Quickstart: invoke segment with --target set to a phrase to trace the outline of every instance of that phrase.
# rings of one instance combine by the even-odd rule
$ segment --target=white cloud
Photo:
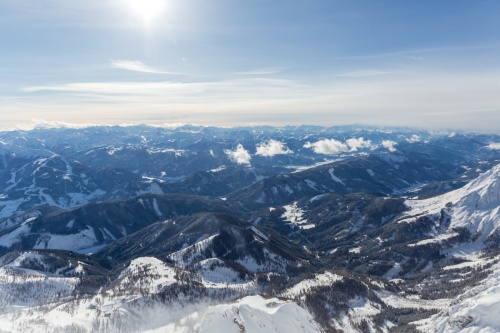
[[[381,75],[364,80],[335,80],[331,82],[319,81],[310,85],[298,80],[273,79],[251,76],[236,80],[169,82],[104,82],[78,82],[55,85],[28,86],[20,89],[23,93],[10,96],[0,96],[0,111],[3,123],[16,124],[27,119],[44,117],[48,121],[82,122],[111,123],[123,122],[140,123],[169,122],[202,123],[208,125],[244,125],[249,123],[275,125],[340,125],[356,123],[379,126],[408,126],[426,128],[440,128],[471,129],[498,132],[500,121],[500,95],[497,88],[500,70],[488,72],[468,73],[461,75],[419,72],[406,76]]]
[[[352,151],[356,151],[361,148],[369,148],[373,146],[371,140],[366,140],[362,137],[357,138],[351,138],[347,140],[343,143],[337,140],[333,139],[326,139],[320,140],[314,143],[308,142],[303,146],[306,148],[312,148],[316,153],[330,155],[334,155],[343,152]]]
[[[250,164],[251,156],[249,152],[244,148],[242,144],[238,144],[235,150],[226,150],[224,151],[232,161],[238,164]]]
[[[312,148],[315,153],[329,155],[333,155],[337,154],[341,152],[345,152],[350,149],[343,143],[334,139],[324,139],[318,141],[314,143],[308,142],[304,145],[304,148]]]
[[[358,148],[370,148],[371,146],[371,140],[369,140],[365,141],[363,137],[359,137],[361,138],[351,138],[349,139],[345,142],[348,147],[349,147],[351,151],[357,151]]]
[[[382,144],[382,146],[386,148],[390,151],[392,152],[396,151],[396,147],[395,149],[394,146],[397,145],[397,142],[390,140],[383,140],[381,144]]]
[[[488,146],[489,149],[496,150],[500,150],[500,143],[490,143]]]
[[[256,147],[256,155],[258,155],[270,157],[276,155],[294,153],[286,147],[285,147],[284,143],[281,142],[276,140],[271,139],[267,142],[265,142],[259,143]]]
[[[420,138],[421,139],[419,135],[414,134],[414,135],[411,136],[411,138],[405,140],[409,143],[413,143],[420,142]]]
[[[144,64],[140,61],[126,60],[115,60],[117,61],[112,61],[111,65],[114,69],[115,68],[144,73],[163,74],[178,74],[169,72],[161,71],[157,69]]]
[[[234,73],[237,75],[263,75],[276,74],[281,72],[285,69],[283,68],[258,68],[258,69],[246,71],[238,72]]]
[[[335,76],[340,77],[351,77],[349,78],[364,77],[373,76],[387,74],[387,72],[379,70],[364,70],[360,71],[357,71],[339,74]]]

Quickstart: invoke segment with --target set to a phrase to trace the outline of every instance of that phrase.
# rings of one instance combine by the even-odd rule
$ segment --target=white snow
[[[294,169],[295,170],[291,173],[298,173],[307,170],[323,165],[328,164],[339,161],[343,160],[343,158],[338,158],[336,159],[326,159],[323,161],[316,163],[312,165],[302,166],[287,166],[287,168],[292,169]]]
[[[43,256],[37,253],[25,252],[17,257],[13,262],[4,266],[0,267],[0,314],[7,312],[11,309],[15,310],[21,307],[33,307],[59,301],[64,297],[69,295],[74,289],[78,282],[78,278],[71,278],[55,276],[51,276],[40,272],[19,267],[25,260],[35,262],[43,265]],[[0,315],[0,326],[3,330],[9,322],[3,321]]]
[[[386,272],[382,277],[389,280],[392,279],[399,274],[402,269],[401,264],[399,263],[395,263],[393,267]]]
[[[206,238],[202,239],[195,243],[176,252],[171,253],[168,258],[175,262],[177,266],[184,267],[199,259],[203,258],[202,257],[201,253],[209,246],[214,238],[218,236],[218,234],[214,234],[216,235],[208,236],[207,234]]]
[[[367,320],[367,323],[371,323],[373,322],[369,319],[381,312],[380,305],[372,303],[371,301],[365,298],[357,297],[348,301],[349,311],[345,314],[341,314],[339,319],[334,319],[333,323],[336,328],[340,329],[344,332],[349,333],[356,333],[361,332],[354,327],[353,323],[358,323],[362,320]]]
[[[446,309],[449,305],[451,301],[450,299],[445,299],[431,300],[421,299],[417,297],[412,297],[404,295],[397,295],[390,292],[384,291],[376,292],[377,296],[386,304],[395,308],[405,308],[428,309],[440,309],[438,310]]]
[[[53,234],[47,234],[41,235],[33,249],[57,249],[75,251],[79,251],[83,249],[93,247],[97,243],[97,239],[94,232],[92,228],[87,226],[87,228],[83,230],[76,234],[63,235]]]
[[[25,224],[20,225],[14,230],[0,237],[0,246],[6,247],[9,248],[14,244],[20,241],[22,236],[26,234],[30,233],[31,229],[29,225],[30,224],[25,223]]]
[[[286,210],[285,211],[281,217],[281,218],[290,223],[294,225],[295,225],[301,229],[308,229],[313,228],[316,226],[314,224],[308,223],[308,221],[307,220],[303,218],[304,211],[300,208],[297,206],[297,202],[295,202],[291,205],[286,205],[282,207]]]
[[[312,202],[316,201],[321,200],[327,196],[324,194],[319,195],[315,196],[308,201]]]
[[[253,226],[252,225],[251,230],[260,237],[268,241],[269,241],[269,237],[255,227]]]
[[[449,333],[461,332],[466,333],[487,333],[500,332],[500,263],[496,263],[492,268],[493,272],[480,284],[466,291],[454,299],[450,306],[435,316],[429,321],[421,323],[419,329],[424,332]]]
[[[318,333],[323,331],[308,312],[292,302],[284,302],[275,298],[266,300],[260,296],[249,296],[232,303],[212,306],[205,308],[199,308],[195,311],[174,323],[166,325],[156,329],[144,331],[141,333],[162,333],[166,332],[177,333],[236,333],[247,332],[266,333],[277,332]]]
[[[167,265],[159,259],[152,257],[139,257],[141,258],[134,259],[126,269],[122,271],[118,279],[120,282],[116,289],[125,291],[130,288],[141,289],[153,294],[159,292],[164,287],[177,282],[175,269]],[[142,273],[146,270],[147,274]]]
[[[390,153],[384,152],[386,153],[380,153],[376,155],[377,157],[388,164],[392,165],[405,162],[409,160],[406,157],[399,155],[396,153]]]
[[[293,298],[299,296],[302,292],[306,292],[314,287],[323,286],[327,286],[332,285],[336,282],[344,280],[342,276],[327,271],[327,272],[320,274],[316,274],[314,278],[310,279],[306,279],[301,281],[292,287],[289,288],[282,292],[280,296],[282,297]]]
[[[349,253],[353,253],[357,254],[361,253],[362,248],[360,247],[357,247],[349,249]]]
[[[466,261],[459,264],[452,265],[443,267],[443,270],[447,270],[462,269],[467,267],[471,267],[482,266],[492,262],[492,260],[488,260],[483,258],[476,258],[470,261]]]
[[[220,167],[216,168],[209,170],[209,172],[216,173],[222,171],[226,169],[226,166],[225,165],[221,165],[223,166],[218,166]]]
[[[67,228],[73,228],[73,227],[75,220],[76,219],[71,219],[66,225]]]
[[[239,273],[229,266],[223,261],[217,258],[209,258],[199,262],[194,265],[194,269],[199,276],[200,281],[206,288],[217,289],[226,288],[244,290],[242,289],[250,290],[255,289],[255,282],[252,280],[248,280],[242,279]]]
[[[163,214],[162,213],[159,208],[158,203],[155,197],[153,200],[153,207],[155,211],[155,212],[159,218],[161,218]]]
[[[437,236],[433,238],[423,240],[416,243],[410,244],[407,245],[410,247],[412,247],[424,245],[436,243],[439,243],[445,240],[458,236],[458,233],[454,232],[449,232],[451,233],[442,234]]]
[[[479,235],[476,243],[481,244],[500,227],[500,163],[463,187],[436,197],[423,200],[407,200],[405,204],[411,208],[399,221],[399,223],[410,223],[415,221],[420,216],[430,214],[438,215],[444,209],[450,217],[451,221],[446,236],[440,236],[444,239],[453,237],[453,228],[465,228],[469,230],[472,235]]]
[[[334,180],[336,182],[341,184],[345,186],[344,182],[341,179],[334,175],[334,168],[330,168],[328,171],[333,181]]]
[[[315,182],[308,179],[305,180],[305,181],[307,185],[311,188],[315,190],[319,190],[315,187],[317,186]]]
[[[287,191],[288,195],[290,195],[294,193],[294,192],[289,186],[288,184],[283,188]]]

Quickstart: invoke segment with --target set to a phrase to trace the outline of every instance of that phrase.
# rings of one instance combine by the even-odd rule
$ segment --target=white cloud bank
[[[488,146],[489,149],[496,150],[500,150],[500,143],[490,143]]]
[[[369,140],[365,141],[363,137],[359,137],[361,138],[351,138],[347,140],[346,139],[346,144],[350,149],[352,151],[356,151],[359,149],[366,148],[370,148],[372,145],[371,140]]]
[[[408,139],[407,137],[406,141],[409,143],[413,143],[420,142],[421,138],[417,135],[415,134],[411,136],[412,137]]]
[[[260,155],[262,156],[271,157],[276,155],[289,154],[294,152],[290,150],[286,147],[285,147],[284,143],[276,140],[271,139],[267,142],[263,142],[257,145],[256,148],[256,155]]]
[[[208,81],[200,79],[140,82],[122,81],[69,82],[55,85],[32,85],[19,88],[21,92],[8,96],[0,96],[0,112],[2,116],[2,124],[15,124],[34,118],[43,118],[49,121],[80,122],[108,123],[125,122],[131,123],[178,122],[228,126],[254,124],[279,125],[339,125],[357,123],[379,126],[405,126],[431,128],[475,129],[498,132],[500,121],[500,95],[497,88],[500,70],[484,72],[456,74],[419,72],[403,77],[395,75],[378,75],[363,79],[338,78],[332,81],[319,81],[314,84],[306,84],[299,79],[266,78],[251,76],[240,76],[230,79]],[[145,70],[136,63],[120,63],[130,70]]]
[[[370,148],[372,145],[370,140],[365,141],[363,137],[358,138],[351,138],[347,140],[343,143],[340,141],[333,139],[325,139],[312,143],[307,141],[303,148],[312,148],[315,153],[329,155],[334,155],[338,154],[342,152],[355,151],[362,148]]]
[[[382,144],[382,146],[386,148],[390,151],[392,152],[396,151],[396,148],[393,146],[397,145],[397,142],[390,140],[383,140],[381,144]]]
[[[334,139],[325,139],[312,143],[307,141],[303,148],[312,148],[316,154],[333,155],[343,152],[348,151],[349,149],[346,144],[343,143]]]
[[[251,156],[249,152],[244,148],[242,144],[238,144],[235,150],[224,150],[224,152],[229,156],[230,160],[238,164],[250,164]]]

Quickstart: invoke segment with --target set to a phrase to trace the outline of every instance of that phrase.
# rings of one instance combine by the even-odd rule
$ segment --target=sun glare
[[[136,15],[140,17],[144,20],[146,24],[150,23],[161,14],[167,8],[166,0],[128,0],[130,10]]]

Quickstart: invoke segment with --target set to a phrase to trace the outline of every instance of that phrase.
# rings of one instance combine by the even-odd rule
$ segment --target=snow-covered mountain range
[[[404,332],[500,332],[500,323],[494,313],[500,306],[498,297],[500,266],[500,154],[500,135],[433,133],[408,129],[388,129],[345,127],[267,127],[223,128],[192,126],[165,128],[142,126],[96,127],[78,129],[58,128],[0,132],[0,332]]]

